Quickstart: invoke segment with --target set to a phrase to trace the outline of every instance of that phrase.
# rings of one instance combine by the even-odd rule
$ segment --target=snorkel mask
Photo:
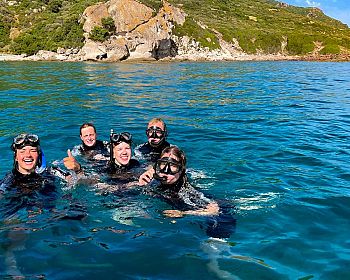
[[[39,147],[40,149],[40,141],[38,136],[34,134],[18,134],[13,140],[13,142],[11,146],[11,149],[14,151],[18,149],[20,149],[26,146]]]
[[[45,170],[46,166],[46,160],[44,154],[41,149],[39,137],[35,134],[20,134],[15,137],[14,136],[13,142],[11,146],[11,150],[14,151],[14,168],[17,168],[15,159],[16,157],[16,150],[21,149],[26,146],[36,147],[38,152],[38,160],[36,166],[35,172],[37,173],[41,173]]]
[[[153,126],[146,129],[146,134],[148,138],[153,138],[160,139],[160,141],[158,143],[154,142],[154,140],[151,141],[151,145],[155,146],[159,146],[165,139],[167,135],[167,131],[165,126],[164,129],[164,130],[156,126]]]
[[[162,158],[157,160],[157,161],[154,167],[155,171],[154,177],[159,180],[161,181],[165,181],[166,177],[165,176],[161,176],[160,173],[168,175],[175,175],[183,171],[184,167],[180,162],[172,158],[168,157],[164,157]]]
[[[122,142],[123,142],[127,143],[131,145],[132,141],[132,135],[128,132],[123,132],[118,134],[114,133],[113,129],[111,129],[110,138],[110,160],[112,164],[114,161],[113,147],[118,144]]]

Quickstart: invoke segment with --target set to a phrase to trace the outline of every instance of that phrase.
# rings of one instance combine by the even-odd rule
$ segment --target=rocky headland
[[[0,61],[99,61],[112,62],[136,60],[145,60],[149,61],[164,60],[214,61],[227,60],[297,60],[299,56],[289,56],[283,53],[275,54],[259,54],[253,55],[244,53],[238,43],[231,43],[224,41],[220,33],[216,31],[220,47],[213,50],[201,47],[199,43],[187,36],[179,37],[173,34],[174,24],[181,25],[186,21],[186,14],[180,7],[175,7],[164,1],[158,13],[154,15],[154,10],[134,0],[111,0],[105,3],[100,3],[86,8],[81,18],[85,39],[83,48],[68,49],[58,48],[56,52],[41,50],[34,55],[29,56],[25,55],[0,54]],[[103,18],[112,18],[115,26],[115,33],[105,41],[101,42],[90,39],[90,35],[95,26],[102,26]]]
[[[216,49],[203,48],[200,43],[188,36],[178,36],[174,34],[174,27],[183,25],[187,16],[180,6],[176,7],[163,0],[161,7],[157,13],[151,8],[135,0],[112,0],[87,7],[81,17],[80,21],[83,25],[84,37],[83,48],[59,48],[55,51],[40,50],[35,55],[24,55],[0,54],[0,61],[96,61],[113,62],[138,60],[147,61],[167,60],[210,61],[253,60],[334,60],[338,61],[350,60],[350,54],[321,56],[319,52],[323,46],[315,46],[315,52],[306,56],[290,56],[285,50],[287,43],[287,39],[281,41],[280,52],[272,54],[259,53],[255,54],[248,54],[244,52],[235,38],[230,42],[225,41],[221,32],[213,30],[219,45]],[[104,40],[93,40],[91,35],[96,27],[103,27],[103,19],[111,19],[113,23],[113,34]],[[197,23],[204,29],[209,28],[199,22]]]

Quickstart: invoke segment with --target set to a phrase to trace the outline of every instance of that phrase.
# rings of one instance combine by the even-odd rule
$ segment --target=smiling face
[[[114,145],[113,150],[113,155],[116,163],[120,165],[127,165],[129,162],[131,158],[131,148],[130,144],[123,142],[121,142],[116,145]]]
[[[81,129],[80,137],[83,142],[86,146],[91,147],[95,145],[96,143],[96,139],[97,135],[94,128],[95,127],[89,126],[86,127]]]
[[[23,148],[19,149],[16,150],[15,162],[16,161],[18,165],[17,169],[20,173],[25,174],[29,174],[33,172],[34,171],[37,164],[39,155],[37,147],[29,146],[24,146]]]
[[[180,164],[180,159],[171,153],[164,153],[161,158],[159,162],[159,171],[156,171],[158,176],[162,178],[162,184],[169,185],[176,183],[179,179],[182,173],[182,169],[179,169],[178,166],[173,165],[169,164],[169,166],[170,170],[174,172],[179,171],[175,174],[167,174],[162,172],[162,170],[166,169],[166,164],[162,165],[161,161],[162,159],[166,159],[168,162],[170,158],[174,160]]]

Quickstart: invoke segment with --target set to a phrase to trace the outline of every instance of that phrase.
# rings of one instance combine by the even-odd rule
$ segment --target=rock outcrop
[[[213,30],[217,37],[220,45],[217,50],[210,50],[207,48],[202,48],[199,43],[186,36],[179,38],[173,34],[173,29],[175,25],[183,25],[186,19],[186,14],[179,8],[175,7],[164,1],[162,6],[157,14],[150,8],[134,0],[112,0],[105,3],[101,3],[87,8],[83,14],[82,19],[84,20],[85,44],[80,53],[82,60],[102,60],[111,62],[125,60],[147,60],[170,59],[175,58],[189,60],[211,60],[234,59],[243,52],[238,43],[233,37],[232,42],[224,41],[221,34],[217,31]],[[104,42],[97,42],[90,39],[90,33],[97,26],[102,26],[102,19],[108,17],[112,18],[115,26],[115,34]]]
[[[118,61],[126,59],[133,59],[152,60],[167,57],[174,57],[177,53],[177,47],[172,38],[172,30],[175,24],[183,24],[186,16],[183,11],[163,1],[163,6],[154,17],[154,10],[134,0],[112,0],[107,2],[88,7],[84,12],[82,18],[84,22],[85,44],[80,53],[82,60],[100,60],[101,58],[106,61]],[[115,34],[104,42],[97,42],[90,39],[90,32],[97,26],[102,27],[102,18],[112,18],[115,26]]]
[[[100,3],[86,8],[82,16],[83,27],[85,40],[84,45],[80,50],[72,49],[65,50],[60,48],[57,53],[53,52],[41,51],[27,59],[37,60],[88,61],[86,60],[115,62],[125,60],[151,60],[168,59],[191,60],[224,60],[251,59],[251,56],[246,55],[240,47],[238,42],[234,37],[230,43],[224,40],[222,34],[216,30],[211,30],[217,38],[219,44],[217,49],[211,50],[209,48],[203,47],[191,37],[186,36],[178,37],[173,34],[174,25],[183,25],[186,19],[186,14],[179,8],[171,5],[165,1],[157,13],[152,9],[134,0],[111,0],[105,3]],[[102,42],[92,40],[91,35],[93,31],[97,27],[103,28],[103,22],[107,20],[114,23],[112,35],[106,40]],[[196,24],[205,29],[209,27],[199,22]]]

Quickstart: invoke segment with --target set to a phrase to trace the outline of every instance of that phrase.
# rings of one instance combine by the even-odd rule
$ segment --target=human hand
[[[209,215],[218,215],[219,213],[219,205],[215,202],[213,202],[209,204],[208,205],[206,209]]]
[[[153,167],[151,168],[143,173],[143,174],[140,175],[139,180],[139,186],[143,186],[149,183],[150,183],[153,178],[153,176],[155,172],[153,168]]]
[[[63,162],[66,168],[70,170],[72,170],[76,172],[81,170],[81,167],[77,160],[74,158],[70,150],[68,148],[67,153],[68,156],[63,159]]]

